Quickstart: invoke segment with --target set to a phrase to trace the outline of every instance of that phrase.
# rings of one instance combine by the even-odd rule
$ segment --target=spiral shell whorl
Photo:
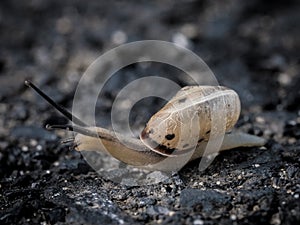
[[[225,131],[228,131],[233,128],[239,117],[240,111],[240,101],[237,93],[230,89],[220,86],[188,86],[181,89],[164,107],[151,117],[149,121],[140,136],[141,141],[154,151],[163,155],[172,156],[185,153],[193,149],[200,142],[208,140],[212,129],[211,114],[215,104],[220,104],[220,100],[224,106],[224,111],[218,113],[224,113],[225,121],[226,126]]]

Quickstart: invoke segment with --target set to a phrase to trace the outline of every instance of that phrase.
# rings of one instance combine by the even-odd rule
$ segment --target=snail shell
[[[188,86],[181,89],[164,107],[151,117],[145,128],[141,133],[140,138],[143,143],[157,153],[168,156],[174,156],[185,153],[194,148],[196,144],[209,139],[210,132],[212,128],[211,110],[215,107],[212,106],[222,101],[225,106],[224,112],[219,112],[225,114],[226,124],[225,132],[233,128],[239,117],[240,113],[240,101],[236,92],[225,87],[219,86]]]

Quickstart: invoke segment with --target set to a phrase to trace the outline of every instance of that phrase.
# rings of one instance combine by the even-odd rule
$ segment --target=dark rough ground
[[[52,1],[42,0],[20,1],[15,0],[0,2],[0,116],[0,224],[137,224],[141,223],[184,224],[300,224],[300,171],[299,167],[300,145],[300,78],[299,74],[300,28],[299,1],[264,1],[260,0],[250,1],[167,1],[145,1],[138,4],[121,1],[111,4],[94,1]],[[237,90],[243,103],[243,111],[237,126],[239,130],[265,137],[268,141],[265,149],[241,149],[220,154],[209,168],[201,173],[197,171],[198,162],[191,163],[170,179],[160,184],[144,187],[126,187],[103,179],[92,170],[78,153],[58,144],[60,137],[43,129],[43,124],[48,122],[65,123],[63,119],[37,96],[23,86],[24,78],[30,78],[62,105],[70,108],[76,84],[82,73],[96,56],[117,45],[116,41],[117,31],[125,33],[127,42],[146,39],[174,40],[179,32],[188,40],[189,48],[201,56],[217,75],[220,83]],[[129,80],[125,75],[119,82],[112,83],[103,100],[101,119],[109,127],[109,106],[121,83]],[[149,116],[157,107],[154,102],[143,102],[141,106],[151,110],[134,111],[136,126],[140,126],[145,119],[139,115]],[[145,71],[138,67],[130,67],[126,71],[131,79]],[[160,72],[160,67],[154,67],[145,72]],[[178,80],[183,86],[185,81]]]

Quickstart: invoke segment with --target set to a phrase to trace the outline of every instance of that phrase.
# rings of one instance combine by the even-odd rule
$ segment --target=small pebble
[[[191,38],[195,38],[197,36],[198,32],[198,27],[196,25],[192,24],[184,24],[182,28],[181,27],[181,31],[186,37]]]
[[[156,201],[154,199],[150,198],[142,198],[139,203],[139,206],[142,207],[151,205],[155,204]]]
[[[295,138],[289,138],[288,140],[288,144],[293,144],[297,142],[297,139]]]
[[[230,217],[231,220],[236,220],[237,218],[238,217],[234,214],[230,215]]]
[[[37,140],[33,139],[30,140],[30,145],[34,147],[38,144]]]
[[[181,33],[177,33],[173,35],[172,40],[174,43],[180,46],[187,48],[189,47],[189,42],[186,36]]]
[[[63,17],[59,19],[56,22],[56,29],[59,33],[63,34],[67,34],[71,32],[73,27],[72,22],[69,18],[65,17]]]
[[[290,84],[292,80],[291,78],[292,77],[285,73],[280,73],[278,77],[278,81],[281,85],[286,86]]]
[[[22,146],[22,148],[21,148],[23,152],[27,152],[29,150],[28,146]]]
[[[174,217],[175,213],[174,211],[170,211],[168,214],[168,216],[172,217],[173,215]]]
[[[127,41],[127,37],[126,33],[120,30],[115,31],[112,35],[112,42],[115,44],[119,45],[125,43]]]
[[[197,220],[194,220],[193,224],[196,225],[203,225],[204,223],[204,221],[200,219],[195,219]]]
[[[279,213],[275,213],[277,214],[273,214],[271,220],[270,219],[270,224],[276,225],[280,225],[281,223],[280,217]]]
[[[253,207],[253,211],[257,211],[261,209],[260,208],[258,205],[256,205]]]
[[[257,118],[256,116],[256,122],[261,123],[261,124],[265,123],[265,119],[262,117],[258,116]]]

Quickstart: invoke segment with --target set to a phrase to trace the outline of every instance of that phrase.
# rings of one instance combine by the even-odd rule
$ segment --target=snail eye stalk
[[[63,125],[51,125],[47,124],[46,127],[46,129],[50,130],[55,129],[61,129],[71,131],[73,131],[87,136],[94,137],[98,138],[99,137],[98,133],[90,130],[84,127],[81,127],[73,125],[67,125],[69,124]]]
[[[55,108],[63,115],[68,119],[74,123],[80,126],[87,127],[89,126],[86,124],[66,109],[58,104],[46,94],[40,89],[31,82],[27,80],[25,82],[25,86],[26,85],[31,88],[35,91],[52,106]]]

